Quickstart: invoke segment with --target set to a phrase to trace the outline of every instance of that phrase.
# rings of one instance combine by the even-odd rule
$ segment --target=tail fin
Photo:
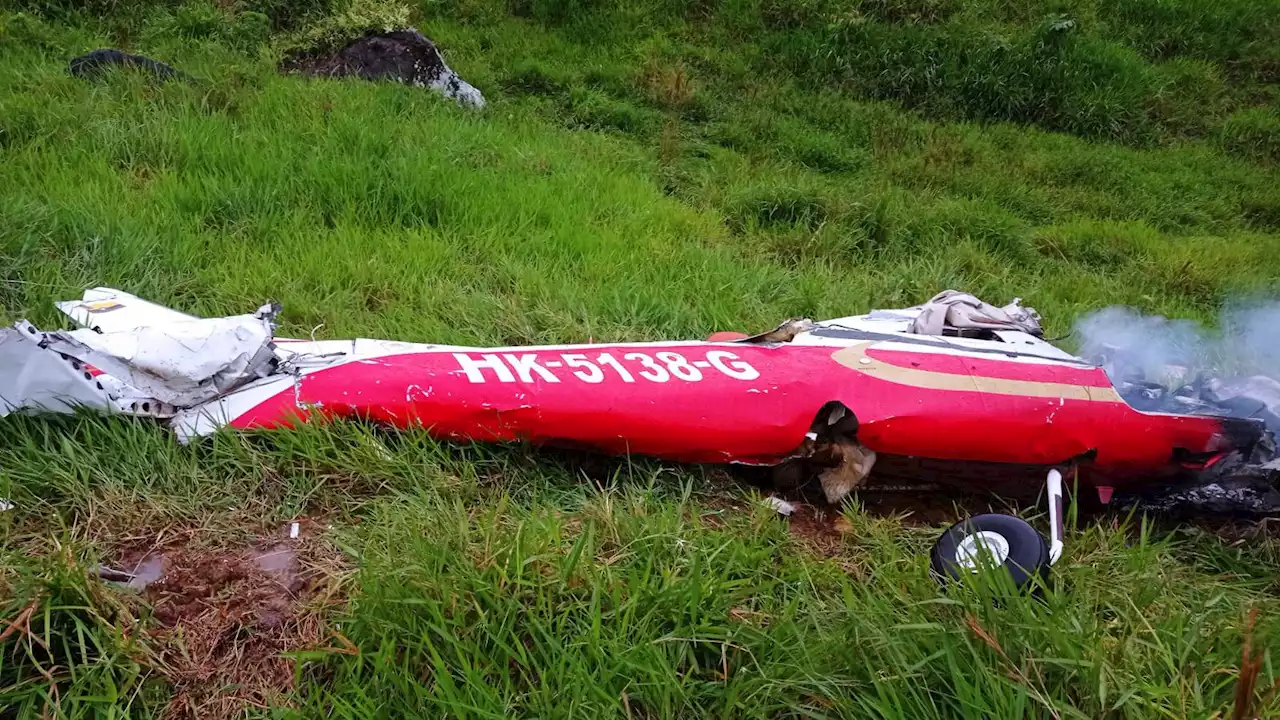
[[[147,326],[159,326],[196,319],[195,317],[142,299],[125,292],[109,288],[96,288],[86,290],[81,300],[57,302],[57,308],[73,320],[79,326],[101,333],[121,332]]]

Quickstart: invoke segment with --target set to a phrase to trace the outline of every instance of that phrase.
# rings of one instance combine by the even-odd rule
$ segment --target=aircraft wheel
[[[1017,586],[1021,588],[1029,584],[1034,577],[1047,578],[1050,566],[1049,544],[1041,534],[1020,518],[999,514],[983,514],[961,521],[945,531],[933,546],[931,568],[942,581],[959,582],[986,567],[1003,567],[1009,572]]]

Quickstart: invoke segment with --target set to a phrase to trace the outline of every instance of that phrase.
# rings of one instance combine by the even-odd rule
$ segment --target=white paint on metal
[[[1057,469],[1049,470],[1047,478],[1047,492],[1049,505],[1051,534],[1049,556],[1050,564],[1055,564],[1060,557],[1064,548],[1064,535],[1062,514],[1062,475]]]

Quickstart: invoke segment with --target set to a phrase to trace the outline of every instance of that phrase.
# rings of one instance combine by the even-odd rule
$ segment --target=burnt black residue
[[[1203,376],[1172,391],[1156,383],[1139,380],[1112,380],[1122,397],[1134,408],[1144,412],[1221,417],[1221,435],[1235,451],[1204,470],[1194,473],[1186,482],[1160,487],[1155,491],[1120,500],[1120,506],[1137,503],[1143,509],[1175,515],[1202,515],[1265,516],[1280,512],[1280,468],[1274,434],[1280,423],[1266,397],[1268,384],[1264,383],[1255,388],[1247,381],[1229,381]],[[1202,453],[1198,456],[1175,450],[1173,461],[1190,465],[1212,460],[1217,453]],[[1251,397],[1251,389],[1264,397]]]
[[[1124,399],[1141,411],[1181,414],[1210,415],[1263,421],[1271,432],[1280,434],[1280,332],[1280,299],[1237,299],[1224,306],[1216,327],[1207,327],[1190,320],[1144,314],[1130,308],[1108,307],[1078,319],[1073,334],[1080,340],[1079,355],[1104,367]]]

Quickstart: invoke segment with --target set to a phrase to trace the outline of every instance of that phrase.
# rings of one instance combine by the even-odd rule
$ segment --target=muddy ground
[[[238,716],[246,708],[263,708],[282,702],[294,689],[295,668],[291,653],[331,648],[336,641],[324,618],[341,599],[339,586],[347,568],[341,555],[311,527],[300,526],[299,538],[290,538],[289,528],[261,535],[245,543],[228,543],[224,539],[195,536],[167,543],[162,547],[136,547],[123,551],[113,567],[133,576],[122,584],[138,592],[151,609],[151,622],[145,623],[156,666],[174,690],[166,715],[172,718],[225,718]]]

